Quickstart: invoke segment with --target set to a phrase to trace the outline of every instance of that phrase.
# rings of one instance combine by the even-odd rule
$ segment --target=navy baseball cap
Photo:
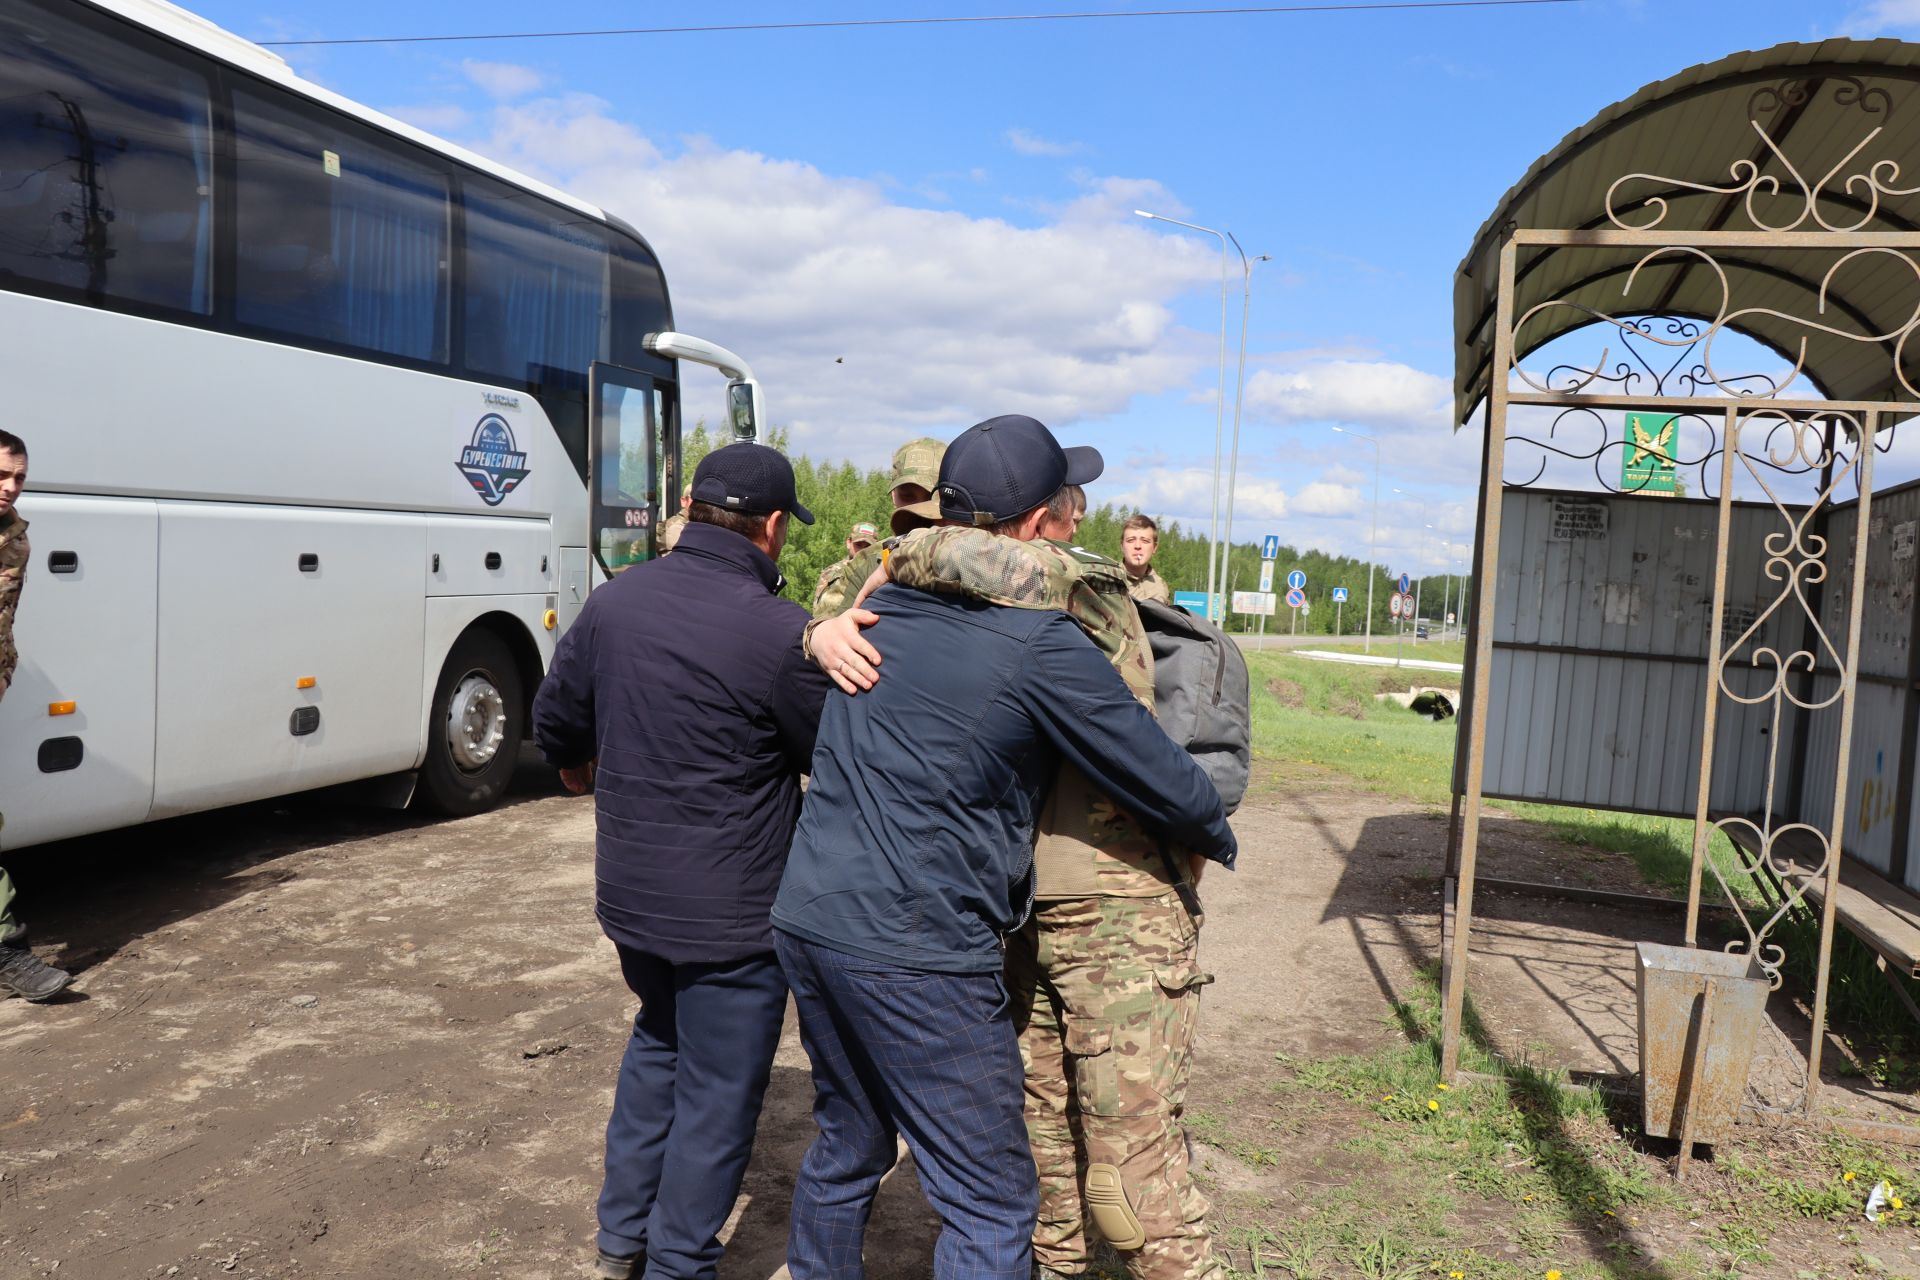
[[[1025,415],[1004,415],[974,425],[947,446],[935,495],[943,518],[975,525],[989,525],[1020,515],[1048,501],[1065,484],[1086,485],[1099,477],[1105,465],[1099,451],[1089,446],[1062,448],[1045,425]]]
[[[755,443],[741,442],[714,449],[699,462],[692,481],[692,500],[751,515],[787,511],[803,523],[813,524],[814,515],[798,502],[792,465],[777,449]]]

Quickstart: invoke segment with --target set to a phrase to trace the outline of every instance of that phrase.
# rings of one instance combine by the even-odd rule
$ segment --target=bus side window
[[[27,4],[8,4],[0,15],[0,279],[14,279],[87,295],[205,315],[210,313],[212,162],[209,84],[205,78],[174,59],[144,51],[142,36],[108,38],[89,24]]]
[[[450,283],[450,202],[447,178],[320,108],[294,109],[244,91],[235,94],[235,130],[238,159],[236,320],[283,333],[421,361],[447,362]]]

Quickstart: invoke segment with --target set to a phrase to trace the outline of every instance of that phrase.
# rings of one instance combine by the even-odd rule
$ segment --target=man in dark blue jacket
[[[789,1251],[792,1280],[859,1280],[865,1223],[878,1182],[894,1162],[896,1134],[906,1135],[923,1188],[944,1222],[932,1272],[940,1280],[1028,1280],[1038,1189],[1022,1115],[1022,1064],[1002,977],[1001,941],[1031,910],[1033,829],[1048,785],[1064,758],[1152,830],[1230,867],[1237,849],[1214,784],[1133,697],[1109,663],[1066,614],[1009,608],[887,585],[868,598],[887,651],[886,678],[856,698],[831,695],[822,717],[808,793],[773,916],[776,945],[799,1009],[802,1037],[812,1061],[820,1135],[804,1159],[796,1188]],[[1040,422],[1013,415],[978,424],[948,446],[937,493],[943,519],[1031,539],[1057,489],[1094,480],[1102,465],[1093,449],[1063,450]]]
[[[598,1275],[673,1280],[713,1277],[722,1251],[718,1239],[743,1179],[784,1013],[787,991],[773,951],[769,918],[800,805],[800,778],[810,759],[828,680],[800,654],[806,611],[777,595],[782,580],[776,565],[791,516],[811,524],[812,516],[796,499],[792,466],[774,449],[742,442],[709,453],[694,473],[689,520],[671,556],[635,566],[594,591],[559,647],[533,707],[535,740],[576,793],[595,783],[597,830],[597,915],[641,1004],[623,1059],[607,1134],[605,1181],[599,1202]]]

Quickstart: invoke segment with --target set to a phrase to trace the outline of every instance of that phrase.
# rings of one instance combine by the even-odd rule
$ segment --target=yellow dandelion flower
[[[1437,1087],[1441,1091],[1450,1091],[1450,1085],[1441,1082]]]
[[[1465,1272],[1458,1270],[1449,1271],[1449,1280],[1464,1280]]]
[[[1382,1102],[1390,1102],[1394,1101],[1396,1095],[1393,1094],[1383,1095]]]
[[[1557,1270],[1550,1270],[1545,1273],[1545,1280],[1561,1280],[1562,1273]]]
[[[1523,1196],[1523,1202],[1531,1202],[1535,1198],[1533,1194],[1530,1193]]]
[[[1899,1196],[1895,1195],[1890,1198],[1890,1203],[1893,1208],[1897,1210],[1904,1207],[1904,1202]]]
[[[1430,1099],[1427,1104],[1429,1111],[1436,1112],[1440,1109],[1440,1105],[1437,1100]]]
[[[1853,1182],[1855,1179],[1855,1173],[1851,1171],[1848,1171],[1843,1174],[1843,1182]]]

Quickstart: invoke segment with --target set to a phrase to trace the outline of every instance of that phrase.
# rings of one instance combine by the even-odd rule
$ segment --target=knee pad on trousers
[[[1139,1250],[1146,1242],[1146,1233],[1129,1200],[1118,1168],[1112,1165],[1095,1163],[1088,1166],[1085,1183],[1085,1197],[1089,1212],[1097,1229],[1115,1249],[1123,1251]]]

